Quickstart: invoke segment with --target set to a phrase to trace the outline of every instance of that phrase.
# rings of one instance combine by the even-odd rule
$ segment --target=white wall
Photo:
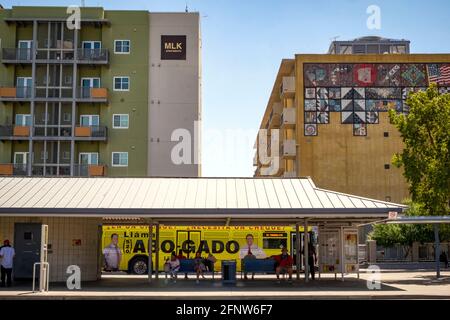
[[[170,141],[172,132],[178,128],[184,128],[190,131],[192,141],[191,146],[192,162],[194,158],[194,121],[201,120],[200,67],[200,22],[198,13],[150,13],[150,34],[149,109],[149,151],[148,176],[168,176],[191,177],[199,176],[199,165],[193,164],[187,164],[175,165],[171,160],[171,150],[176,143]],[[161,60],[161,35],[186,35],[186,60]],[[201,148],[197,148],[198,155]]]
[[[51,244],[51,253],[48,254],[48,260],[50,267],[50,281],[55,282],[65,282],[68,276],[65,271],[69,265],[76,265],[80,267],[81,271],[81,281],[92,281],[97,280],[97,276],[99,255],[99,241],[98,226],[102,223],[102,219],[92,218],[49,218],[45,217],[41,218],[10,218],[0,217],[0,240],[9,239],[14,247],[14,223],[36,223],[47,224],[49,228],[49,244]],[[81,246],[74,246],[72,242],[75,239],[81,239]]]

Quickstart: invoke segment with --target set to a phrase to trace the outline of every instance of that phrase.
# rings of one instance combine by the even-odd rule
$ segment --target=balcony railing
[[[66,101],[70,102],[73,98],[73,89],[70,87],[51,87],[37,86],[34,91],[34,96],[33,91],[31,86],[23,87],[16,87],[0,86],[0,101],[31,101],[33,96],[36,101]],[[93,102],[106,103],[108,100],[108,90],[105,88],[78,87],[76,90],[75,100],[78,102]]]
[[[0,176],[26,176],[27,174],[27,165],[25,164],[0,164]]]
[[[36,51],[36,63],[49,63],[53,62],[62,63],[73,63],[75,56],[75,50],[71,49],[39,48]],[[78,48],[76,50],[78,63],[87,64],[105,64],[109,63],[109,49],[90,49]],[[31,63],[33,58],[33,49],[23,48],[4,48],[2,51],[2,63]]]
[[[284,140],[281,146],[281,156],[285,158],[291,158],[291,159],[296,157],[296,140],[292,139],[286,139],[288,140]]]
[[[107,136],[107,127],[103,126],[79,126],[75,127],[75,137],[79,140],[106,140]]]
[[[0,139],[17,140],[23,139],[27,139],[30,135],[30,127],[28,126],[5,125],[4,125],[0,125]]]
[[[105,176],[106,174],[106,166],[102,164],[95,165],[89,164],[78,164],[74,165],[74,176],[85,177]]]
[[[295,77],[291,76],[285,76],[287,77],[283,77],[281,82],[280,89],[280,93],[281,97],[285,98],[286,97],[294,97],[295,93]]]

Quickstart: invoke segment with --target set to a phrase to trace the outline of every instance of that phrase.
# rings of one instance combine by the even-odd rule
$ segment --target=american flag
[[[443,65],[435,64],[430,64],[426,67],[428,67],[428,74],[429,82],[432,83],[436,83],[440,85],[446,84],[450,84],[450,64],[441,64]]]

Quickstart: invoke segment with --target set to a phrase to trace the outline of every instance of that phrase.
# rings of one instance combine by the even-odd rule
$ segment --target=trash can
[[[234,260],[223,260],[221,265],[222,275],[222,283],[225,284],[235,284],[236,282],[236,261]]]

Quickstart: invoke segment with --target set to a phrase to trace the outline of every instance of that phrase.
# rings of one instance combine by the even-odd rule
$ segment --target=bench
[[[242,259],[241,262],[241,278],[243,277],[243,273],[256,273],[271,274],[275,274],[276,265],[276,261],[273,259]]]
[[[180,268],[178,272],[176,273],[181,274],[196,274],[196,272],[194,269],[195,263],[194,259],[180,259]],[[208,269],[203,272],[203,274],[212,274],[213,280],[214,278],[214,263],[212,263],[211,266],[212,267],[211,270],[208,270]]]

